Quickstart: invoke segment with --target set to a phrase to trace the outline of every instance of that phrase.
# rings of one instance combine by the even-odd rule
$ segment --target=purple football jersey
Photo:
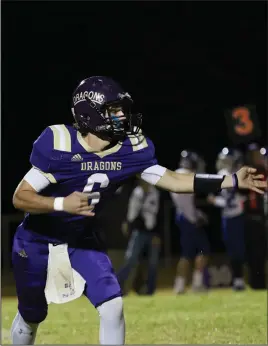
[[[141,134],[127,137],[124,142],[120,142],[101,152],[94,152],[87,144],[80,133],[73,126],[61,125],[53,125],[45,129],[38,139],[34,142],[30,160],[31,164],[42,172],[52,183],[40,193],[45,196],[64,197],[75,191],[89,193],[89,204],[95,205],[95,217],[78,216],[62,212],[57,212],[36,215],[28,213],[18,229],[18,236],[25,238],[34,236],[52,242],[66,242],[75,246],[89,240],[90,243],[98,242],[96,234],[101,227],[101,212],[105,203],[125,180],[156,164],[154,144]]]

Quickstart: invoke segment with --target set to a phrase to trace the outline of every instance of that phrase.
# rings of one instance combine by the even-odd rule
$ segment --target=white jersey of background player
[[[209,196],[208,201],[215,206],[222,208],[222,235],[231,264],[233,279],[233,288],[236,290],[243,290],[245,286],[243,276],[243,267],[245,259],[244,225],[244,202],[246,198],[238,191],[234,191],[222,190],[221,194],[217,196]],[[234,171],[242,166],[243,160],[242,154],[237,150],[232,150],[224,147],[219,154],[216,163],[216,167],[218,174],[231,175]]]
[[[174,286],[174,291],[177,295],[185,292],[186,281],[190,268],[190,261],[194,261],[194,269],[192,283],[193,290],[197,291],[204,290],[203,279],[204,270],[207,264],[207,261],[210,250],[209,242],[206,232],[202,227],[208,222],[207,217],[201,210],[197,208],[194,194],[178,194],[170,193],[171,197],[176,210],[176,223],[180,231],[180,259],[177,266],[177,271]],[[176,172],[183,174],[198,172],[199,173],[204,173],[205,169],[205,162],[194,152],[184,150],[181,153],[179,167]]]
[[[155,228],[157,220],[157,216],[159,208],[160,197],[160,193],[154,186],[148,185],[146,193],[143,188],[139,184],[133,191],[130,197],[127,215],[127,222],[131,223],[140,215],[144,223],[146,230],[151,230]]]

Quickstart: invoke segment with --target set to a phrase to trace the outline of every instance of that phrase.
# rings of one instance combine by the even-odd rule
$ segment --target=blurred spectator
[[[179,194],[171,193],[171,197],[176,208],[176,223],[180,230],[181,257],[177,266],[177,273],[174,284],[174,291],[177,295],[185,292],[186,280],[188,276],[190,268],[190,261],[195,260],[192,284],[193,291],[200,291],[205,289],[203,282],[204,272],[208,261],[209,247],[210,249],[208,238],[203,226],[208,223],[207,216],[200,210],[196,208],[195,198],[194,194]],[[184,150],[181,154],[179,165],[177,172],[181,173],[200,172],[198,173],[204,172],[205,168],[204,160],[201,160],[196,153]]]
[[[267,244],[265,224],[265,212],[264,195],[260,195],[252,191],[248,191],[248,197],[245,204],[246,210],[246,246],[247,250],[246,252],[249,271],[249,284],[254,289],[266,289],[266,282],[265,271],[267,251]],[[257,168],[258,172],[263,174],[267,177],[267,169],[266,171],[264,156],[260,147],[256,144],[251,144],[248,148],[246,155],[247,160],[247,164],[256,168]]]
[[[129,276],[131,270],[135,268],[146,248],[148,255],[148,273],[146,285],[146,289],[144,293],[150,295],[154,293],[156,288],[157,271],[161,246],[161,241],[159,236],[155,231],[160,200],[160,193],[156,188],[141,180],[138,186],[133,191],[130,197],[127,215],[127,219],[122,226],[122,231],[127,235],[130,231],[131,234],[125,255],[125,263],[118,273],[118,279],[124,293],[125,283]]]
[[[245,197],[240,191],[222,190],[221,194],[217,196],[211,195],[208,196],[208,202],[217,207],[222,208],[222,234],[226,249],[231,262],[232,275],[233,279],[233,286],[234,290],[243,290],[245,287],[243,272],[243,267],[245,260],[245,242],[244,238],[245,228],[245,224],[244,205]],[[229,175],[235,172],[241,168],[243,164],[243,155],[240,151],[224,147],[217,157],[216,165],[216,169],[219,175]]]

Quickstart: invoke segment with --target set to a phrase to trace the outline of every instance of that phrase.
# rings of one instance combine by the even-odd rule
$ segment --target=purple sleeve
[[[133,157],[135,161],[134,165],[135,165],[137,172],[142,172],[146,169],[152,166],[157,165],[157,160],[155,156],[155,148],[153,143],[150,139],[146,137],[144,142],[142,143],[143,147],[137,148],[135,152],[135,148]]]
[[[45,173],[50,173],[52,174],[56,172],[59,165],[60,155],[62,155],[53,149],[53,143],[54,139],[52,130],[48,126],[41,134],[33,144],[33,147],[30,158],[30,162],[32,165]]]
[[[154,165],[158,164],[158,162],[155,156],[155,147],[152,141],[148,138],[146,138],[148,145],[148,153],[149,159],[147,163],[147,167],[146,168],[150,167]]]

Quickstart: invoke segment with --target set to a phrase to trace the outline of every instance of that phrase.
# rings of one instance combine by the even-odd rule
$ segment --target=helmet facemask
[[[105,130],[109,135],[113,139],[122,140],[128,135],[137,135],[141,127],[142,121],[142,114],[134,114],[131,112],[131,108],[133,101],[127,97],[122,98],[122,99],[106,103],[101,107],[101,111],[104,115],[105,121]]]

